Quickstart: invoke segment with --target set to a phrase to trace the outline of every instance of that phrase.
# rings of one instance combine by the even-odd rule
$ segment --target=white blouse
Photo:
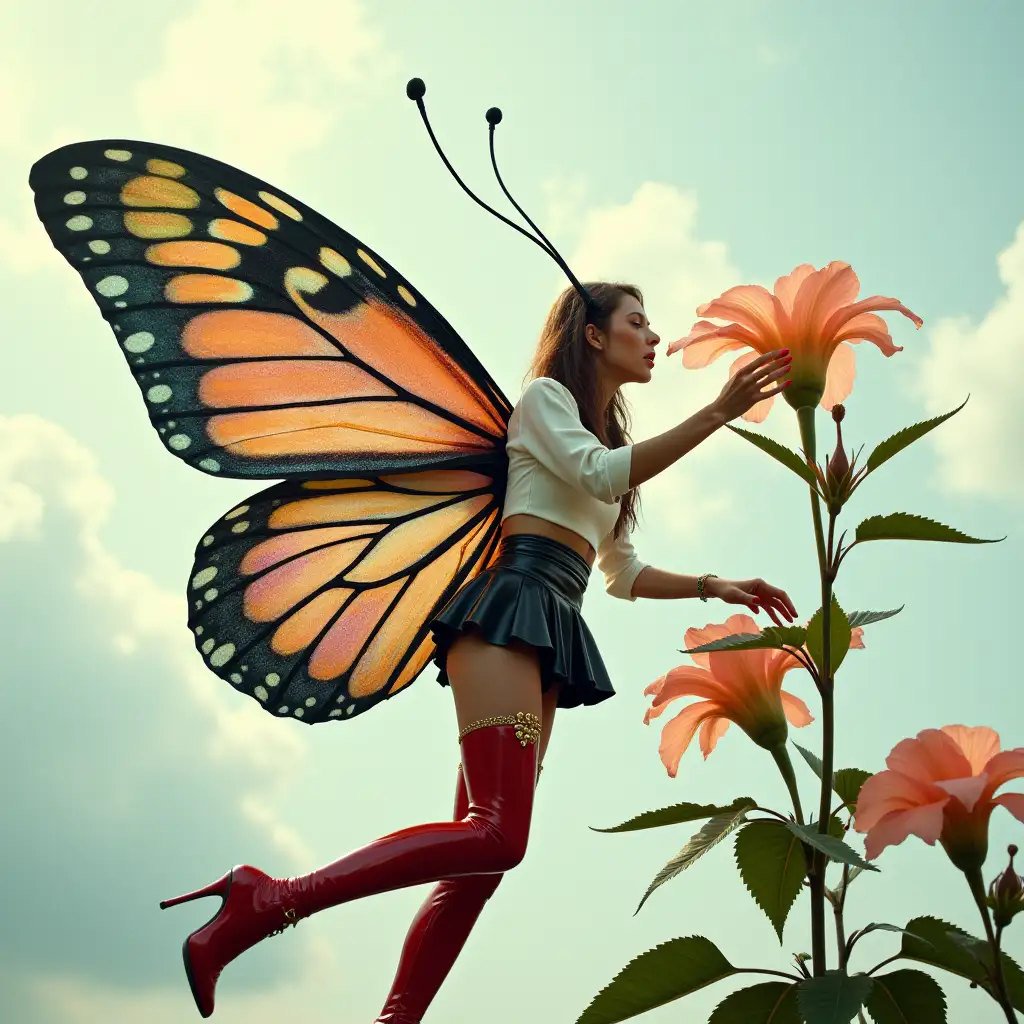
[[[535,378],[524,390],[510,418],[507,445],[509,468],[503,518],[524,512],[572,530],[585,538],[597,552],[597,566],[604,575],[608,594],[628,600],[636,599],[630,594],[635,580],[644,567],[628,537],[614,537],[621,496],[629,490],[631,445],[609,450],[581,423],[577,403],[567,388],[550,377]]]

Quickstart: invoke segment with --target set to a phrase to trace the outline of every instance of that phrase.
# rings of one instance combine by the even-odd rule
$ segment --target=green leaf
[[[799,454],[779,443],[763,435],[727,424],[730,430],[741,436],[795,473],[806,482],[817,489],[817,479],[813,470]]]
[[[642,954],[625,966],[605,988],[601,990],[579,1017],[575,1024],[616,1024],[682,997],[732,975],[736,970],[712,942],[701,936],[689,936],[668,941]]]
[[[797,985],[778,982],[769,982],[756,985],[733,992],[716,1007],[707,1024],[802,1024],[797,1005]]]
[[[845,884],[841,882],[836,891],[837,896],[841,898],[845,889],[862,873],[864,869],[859,867],[852,867],[847,876]]]
[[[904,606],[898,608],[879,612],[865,611],[857,611],[849,613],[847,617],[851,628],[862,626],[885,620],[894,616],[903,610]]]
[[[957,413],[966,405],[967,399],[963,403],[952,411],[929,420],[920,422],[901,430],[878,445],[869,456],[865,465],[868,473],[872,472],[905,448]]]
[[[833,593],[830,606],[830,655],[831,669],[830,674],[834,676],[849,650],[851,639],[851,625]],[[806,644],[807,648],[823,676],[826,674],[823,668],[823,610],[819,608],[812,617],[807,626]]]
[[[909,921],[902,942],[900,955],[904,958],[941,968],[977,984],[991,994],[991,985],[981,964],[970,951],[950,938],[951,933],[965,939],[972,938],[966,932],[938,918],[923,916]],[[1012,1004],[1018,1010],[1024,1011],[1024,974],[1014,960],[1004,952],[1002,958],[1004,975]]]
[[[802,626],[770,626],[757,633],[738,633],[692,648],[680,651],[686,654],[763,649],[783,649],[787,647],[802,648],[807,630]]]
[[[933,978],[921,971],[902,969],[883,975],[874,976],[874,986],[865,1004],[875,1024],[943,1024],[947,1021],[945,996],[941,987]]]
[[[783,825],[809,845],[825,854],[828,858],[834,861],[860,867],[865,870],[878,871],[876,866],[866,861],[851,847],[844,842],[832,835],[818,833],[816,823],[801,825],[795,822],[787,821]]]
[[[691,838],[678,854],[663,867],[646,891],[635,912],[637,914],[651,894],[659,887],[685,870],[746,821],[745,816],[749,808],[744,805],[713,817]]]
[[[906,513],[894,513],[889,515],[870,517],[859,524],[856,530],[855,542],[860,543],[869,541],[888,540],[909,540],[977,544],[998,542],[1006,538],[987,539],[975,538],[960,531],[925,517]]]
[[[859,769],[847,768],[838,770],[833,773],[833,790],[850,809],[854,810],[857,797],[863,784],[873,773]],[[808,765],[820,780],[822,774],[823,766],[821,761],[816,754],[796,743],[791,741]]]
[[[824,975],[801,982],[798,988],[799,1007],[805,1024],[849,1024],[870,995],[873,985],[872,977],[862,974],[850,976],[840,971],[828,971]]]
[[[594,831],[605,833],[627,832],[678,824],[727,813],[744,808],[750,809],[756,806],[756,801],[748,797],[739,797],[729,805],[680,803],[656,810],[645,812],[616,826],[608,828],[590,828]]]
[[[835,772],[833,778],[833,789],[851,811],[855,810],[859,793],[864,783],[874,774],[864,770],[852,768],[845,768]]]
[[[823,766],[819,757],[811,751],[794,742],[793,744],[808,765],[820,780],[822,776]]]
[[[801,841],[779,821],[755,821],[747,824],[738,832],[735,845],[735,856],[742,879],[756,902],[766,914],[775,928],[781,945],[786,918],[801,890],[806,873],[804,849]]]

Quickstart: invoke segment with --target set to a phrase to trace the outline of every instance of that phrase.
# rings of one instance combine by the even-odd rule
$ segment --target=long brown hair
[[[630,410],[621,390],[617,390],[605,411],[599,408],[595,357],[585,335],[586,313],[583,300],[574,287],[568,287],[551,307],[527,375],[528,379],[547,377],[556,380],[569,390],[577,403],[582,424],[607,447],[612,449],[630,445]],[[584,285],[599,310],[594,324],[603,332],[624,296],[631,296],[643,304],[643,295],[638,287],[626,283],[588,282]],[[619,516],[615,528],[615,536],[636,529],[640,504],[638,491],[634,487],[621,497]]]

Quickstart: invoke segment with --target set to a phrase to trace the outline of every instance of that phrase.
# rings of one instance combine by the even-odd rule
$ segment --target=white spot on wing
[[[220,469],[220,464],[215,459],[209,458],[204,458],[198,463],[199,467],[211,472],[218,472]]]
[[[101,239],[94,239],[88,243],[91,251],[97,254],[104,255],[109,253],[111,249],[111,245],[107,240]]]
[[[218,570],[216,566],[209,566],[196,574],[192,581],[193,589],[199,589],[212,582],[217,575]]]
[[[79,180],[85,179],[89,173],[86,168],[79,166],[75,166],[70,169],[69,174],[72,179]]]
[[[130,151],[119,149],[106,149],[104,155],[109,159],[121,162],[125,162],[131,159],[132,155]]]
[[[236,508],[225,515],[223,519],[227,520],[234,519],[248,511],[249,507],[248,505],[243,505]]]
[[[67,220],[66,225],[70,231],[84,231],[90,229],[93,225],[93,219],[84,215],[77,215]]]
[[[85,202],[86,198],[86,193],[83,191],[76,190],[68,193],[62,198],[66,205],[79,205]]]
[[[158,404],[163,403],[169,400],[173,393],[171,388],[165,384],[151,386],[147,392],[147,397],[150,402]]]
[[[124,347],[129,351],[136,354],[140,354],[149,350],[155,342],[155,338],[153,334],[149,332],[143,331],[134,333],[125,338]]]
[[[182,434],[174,434],[168,440],[169,447],[176,451],[181,451],[188,448],[191,443],[191,439],[188,435]]]
[[[216,667],[220,667],[226,664],[235,654],[236,648],[233,643],[226,643],[217,648],[210,657],[210,664]]]
[[[120,275],[111,275],[100,280],[96,286],[96,290],[102,295],[109,298],[124,294],[128,290],[129,284],[128,280]]]

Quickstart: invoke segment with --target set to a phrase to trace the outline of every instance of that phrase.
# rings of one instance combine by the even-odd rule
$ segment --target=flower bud
[[[997,927],[1006,927],[1017,913],[1024,909],[1024,880],[1015,872],[1013,860],[1019,849],[1011,844],[1008,848],[1009,863],[1006,869],[994,879],[989,888],[989,904],[993,911],[993,916]]]

